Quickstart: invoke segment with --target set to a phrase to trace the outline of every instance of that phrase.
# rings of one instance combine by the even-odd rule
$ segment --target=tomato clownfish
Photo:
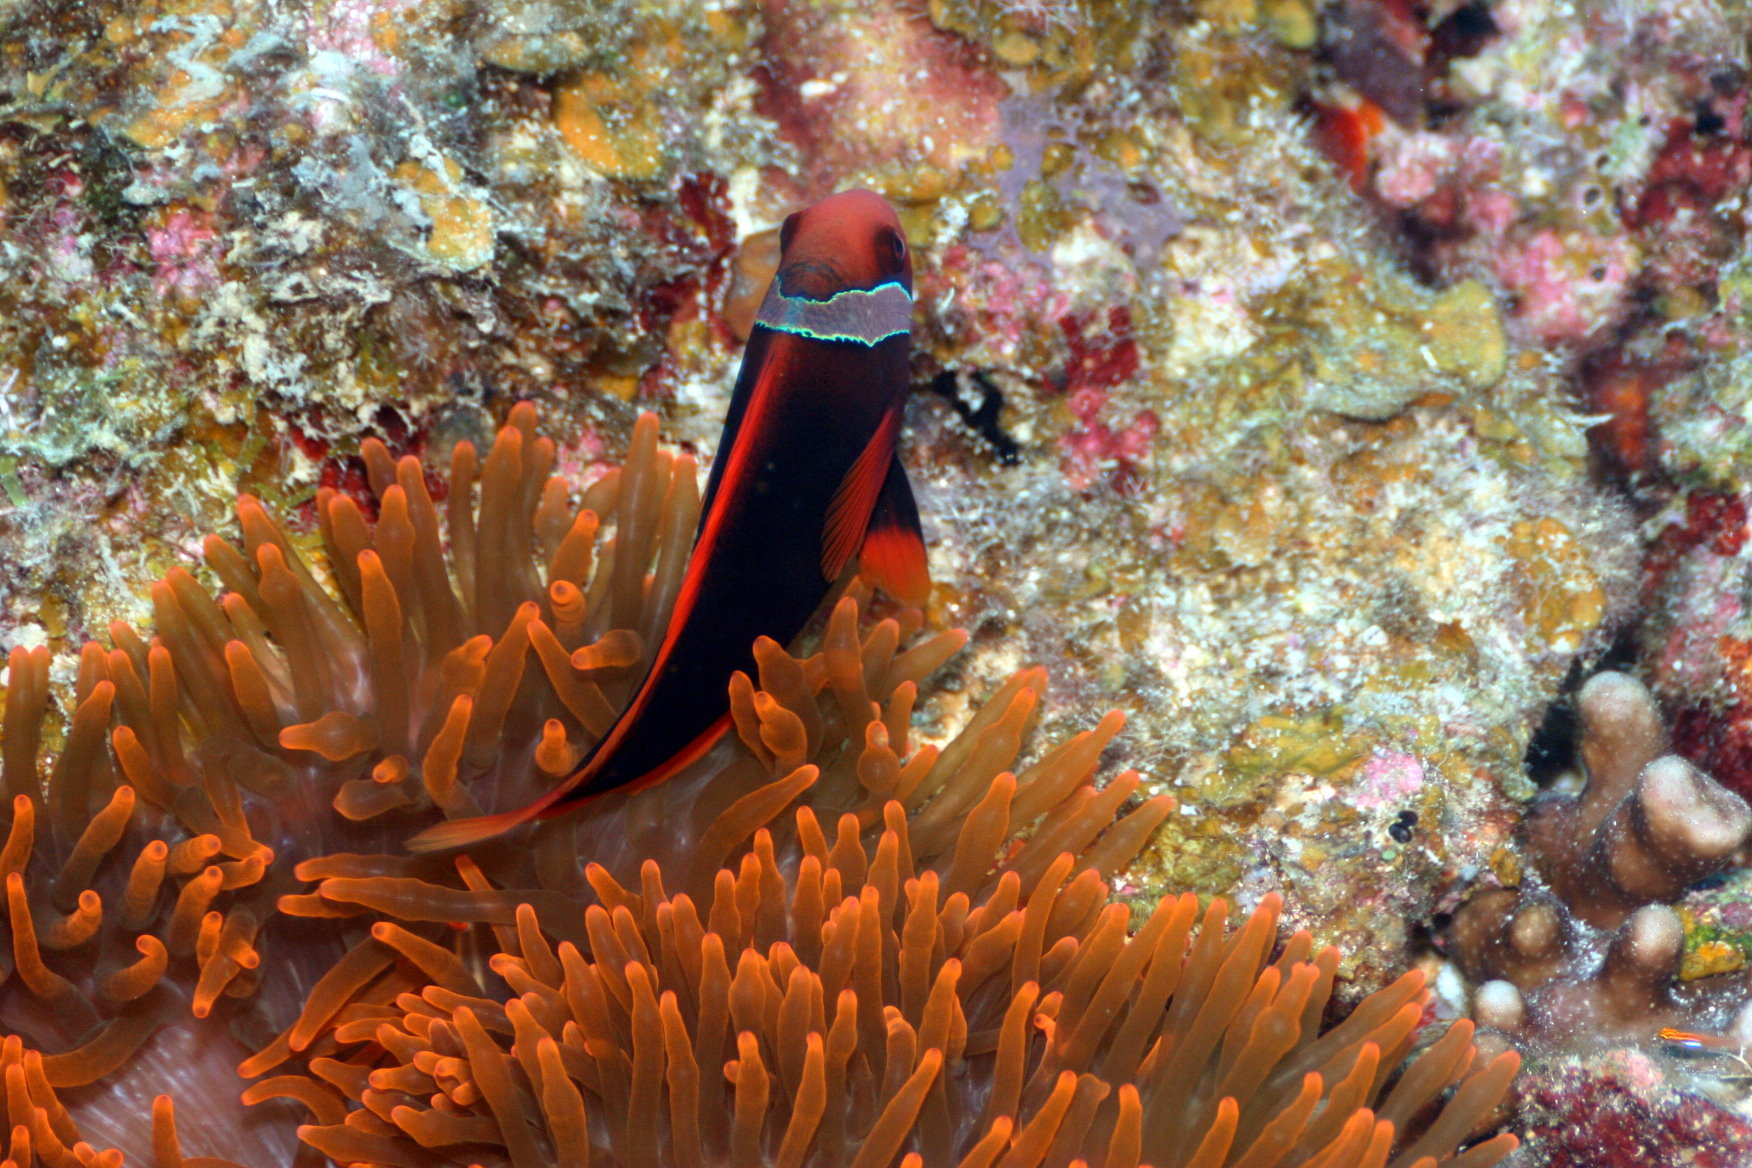
[[[908,390],[913,299],[911,258],[901,225],[889,204],[872,192],[850,189],[787,218],[781,231],[781,263],[755,319],[705,493],[697,539],[666,630],[646,678],[603,739],[557,787],[520,810],[438,824],[407,841],[411,851],[424,852],[471,846],[610,790],[643,788],[672,776],[715,744],[729,726],[727,685],[734,670],[753,672],[752,644],[763,635],[785,644],[795,638],[857,555],[860,575],[904,603],[923,604],[930,584],[917,508],[895,449]]]

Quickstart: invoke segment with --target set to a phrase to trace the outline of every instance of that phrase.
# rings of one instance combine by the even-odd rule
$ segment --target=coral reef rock
[[[1588,680],[1576,699],[1581,722],[1579,783],[1566,782],[1536,798],[1525,824],[1525,847],[1533,865],[1518,888],[1491,889],[1474,896],[1457,912],[1448,937],[1459,968],[1478,983],[1473,1012],[1482,1025],[1526,1039],[1539,1049],[1584,1049],[1601,1044],[1651,1042],[1662,1028],[1708,1033],[1726,1029],[1738,1011],[1752,1020],[1752,989],[1743,976],[1728,974],[1680,982],[1687,930],[1674,903],[1689,886],[1734,864],[1752,832],[1752,811],[1743,800],[1679,757],[1663,753],[1665,730],[1648,689],[1627,674],[1601,673]],[[1736,1034],[1748,1023],[1732,1021]]]

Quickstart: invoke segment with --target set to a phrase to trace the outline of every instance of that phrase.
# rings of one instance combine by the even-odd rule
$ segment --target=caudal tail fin
[[[404,845],[411,853],[420,854],[459,850],[480,844],[504,835],[517,828],[547,815],[565,792],[561,787],[523,807],[497,814],[453,820],[437,824],[409,838]]]
[[[601,780],[600,760],[610,756],[600,752],[557,786],[526,806],[508,812],[442,822],[407,839],[404,845],[411,853],[420,854],[460,850],[498,838],[525,824],[566,813],[586,799],[592,799],[612,788],[631,793],[667,779],[702,755],[722,737],[732,720],[727,712],[664,763],[637,778],[599,788],[591,785]],[[614,741],[605,739],[605,747]]]

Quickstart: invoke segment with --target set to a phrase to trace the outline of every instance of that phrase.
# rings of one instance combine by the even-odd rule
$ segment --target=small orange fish
[[[1711,1051],[1738,1055],[1741,1051],[1741,1045],[1736,1041],[1725,1036],[1687,1031],[1669,1027],[1662,1027],[1657,1033],[1657,1038],[1665,1043],[1696,1051]]]
[[[521,810],[439,824],[408,840],[410,851],[423,852],[471,846],[534,820],[554,816],[606,790],[643,788],[669,777],[717,743],[729,725],[727,684],[734,670],[753,671],[752,644],[762,635],[784,644],[795,638],[855,558],[862,576],[906,604],[922,604],[930,587],[918,512],[895,448],[909,384],[912,273],[909,250],[898,218],[882,198],[866,190],[844,191],[788,218],[781,232],[781,261],[751,334],[703,501],[701,525],[673,612],[648,674],[628,705],[593,751],[554,789]]]
[[[1664,1043],[1704,1057],[1703,1073],[1723,1083],[1746,1083],[1752,1080],[1752,1062],[1748,1062],[1745,1044],[1736,1037],[1695,1032],[1664,1026],[1657,1033],[1657,1038]]]

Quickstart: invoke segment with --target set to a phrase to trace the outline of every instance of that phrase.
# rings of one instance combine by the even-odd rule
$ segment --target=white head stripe
[[[772,329],[814,339],[837,341],[855,341],[872,347],[891,337],[909,333],[913,306],[912,294],[897,283],[885,283],[871,290],[857,289],[844,290],[825,300],[786,296],[781,290],[779,278],[774,278],[756,318],[756,323]]]

